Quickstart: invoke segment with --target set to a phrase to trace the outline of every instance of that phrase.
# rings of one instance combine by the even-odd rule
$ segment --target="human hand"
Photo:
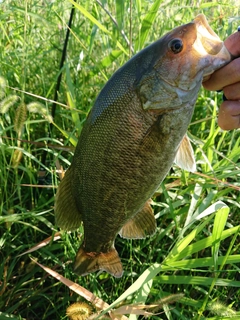
[[[240,32],[237,32],[228,37],[224,42],[225,45],[229,51],[234,57],[239,57],[232,61],[227,65],[213,73],[209,79],[203,83],[204,88],[208,90],[223,90],[225,96],[228,100],[223,102],[220,107],[218,121],[218,125],[224,130],[229,130],[233,129],[240,128]]]

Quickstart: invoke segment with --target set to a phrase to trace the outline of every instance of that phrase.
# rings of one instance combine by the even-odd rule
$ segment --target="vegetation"
[[[87,308],[86,301],[93,294],[116,310],[112,318],[121,319],[116,314],[125,314],[131,320],[149,315],[151,319],[240,319],[240,256],[239,252],[240,206],[240,161],[240,131],[222,132],[217,125],[217,111],[222,98],[221,93],[201,91],[189,131],[195,152],[197,172],[192,174],[182,171],[175,164],[156,194],[153,205],[158,225],[158,231],[155,236],[147,239],[130,241],[117,238],[116,245],[124,266],[124,276],[118,280],[105,273],[79,277],[72,272],[72,262],[82,238],[83,229],[70,233],[60,232],[54,222],[54,198],[62,167],[67,169],[71,161],[75,146],[86,116],[99,92],[109,77],[132,55],[176,26],[190,21],[199,13],[204,13],[213,29],[223,39],[236,30],[239,23],[239,8],[236,1],[223,0],[217,2],[190,0],[175,1],[153,0],[112,0],[78,1],[2,0],[0,4],[0,149],[0,319],[68,319],[77,309],[79,319],[84,319],[93,313],[92,318],[100,319],[96,312],[101,304],[101,300]],[[64,66],[59,69],[68,22],[72,5],[75,9]],[[52,113],[56,84],[60,73],[62,77],[54,118]],[[53,273],[57,279],[48,274],[51,270],[66,278],[68,282]],[[76,302],[86,302],[82,305],[75,305],[66,313],[66,308]],[[44,270],[36,262],[48,268]],[[74,287],[73,282],[82,286]],[[25,252],[33,247],[32,252]],[[84,295],[84,288],[89,291]],[[102,319],[108,317],[106,312]]]

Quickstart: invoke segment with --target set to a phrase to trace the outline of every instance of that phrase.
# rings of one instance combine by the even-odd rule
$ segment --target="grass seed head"
[[[67,308],[66,313],[70,320],[86,320],[93,312],[92,307],[86,303],[84,302],[77,302],[73,304],[72,304]]]
[[[237,313],[231,307],[227,306],[223,303],[219,301],[215,301],[210,304],[209,305],[208,309],[214,314],[221,317],[226,316],[230,317],[235,315]]]

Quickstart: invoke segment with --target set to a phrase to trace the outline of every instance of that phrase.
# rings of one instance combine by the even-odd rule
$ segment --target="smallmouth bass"
[[[87,118],[76,148],[73,160],[58,188],[55,205],[56,222],[62,229],[71,230],[77,229],[83,221],[84,239],[75,259],[74,271],[81,276],[99,270],[103,270],[116,277],[121,277],[123,272],[122,264],[114,245],[117,234],[125,238],[141,239],[156,232],[156,222],[150,203],[151,198],[168,172],[174,161],[183,168],[191,171],[195,171],[195,163],[191,146],[186,134],[193,113],[194,107],[202,81],[215,71],[231,61],[231,56],[223,43],[210,27],[204,15],[200,14],[191,22],[176,28],[134,56],[117,71],[113,75],[103,88]]]

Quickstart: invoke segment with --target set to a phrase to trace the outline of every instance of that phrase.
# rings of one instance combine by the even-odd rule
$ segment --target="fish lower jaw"
[[[213,69],[208,72],[204,73],[203,77],[203,81],[201,82],[203,82],[209,79],[212,74],[217,70],[221,68],[230,62],[232,60],[227,61],[223,61],[222,63],[216,63],[218,62],[214,63],[214,61],[211,67],[215,68]]]

